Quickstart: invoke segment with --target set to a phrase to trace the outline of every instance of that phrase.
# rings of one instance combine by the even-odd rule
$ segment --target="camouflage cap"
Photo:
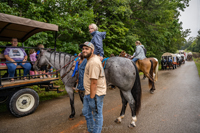
[[[94,51],[94,45],[90,42],[85,42],[85,43],[80,45],[80,48],[84,47],[82,46],[87,46],[93,49]]]

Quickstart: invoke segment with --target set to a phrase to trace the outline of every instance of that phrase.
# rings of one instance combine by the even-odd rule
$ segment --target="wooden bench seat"
[[[0,65],[0,70],[4,70],[8,69],[6,65]],[[15,68],[18,69],[22,69],[23,67],[19,65]]]
[[[8,69],[6,65],[0,65],[0,70],[7,70]],[[6,60],[3,54],[0,54],[0,59],[3,60],[1,59]],[[22,69],[23,67],[19,65],[15,68],[18,69]],[[2,62],[2,61],[1,60],[1,62]]]

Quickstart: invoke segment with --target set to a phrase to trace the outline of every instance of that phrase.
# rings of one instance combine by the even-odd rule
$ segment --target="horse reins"
[[[73,62],[75,59],[80,56],[75,56],[75,58],[70,61],[65,65],[59,69],[53,72],[48,72],[44,74],[56,74],[57,72],[61,71],[61,69],[65,68],[65,67],[68,67],[71,64],[71,62]],[[62,80],[70,72],[74,66],[73,64],[72,67],[65,73],[61,77]],[[50,63],[50,61],[46,58],[47,62],[52,66],[55,66],[52,63]],[[39,62],[40,58],[41,58],[41,56],[38,57],[38,62]],[[40,66],[38,65],[39,63],[37,63],[37,67],[39,67],[40,68]],[[54,60],[55,60],[55,55],[54,55]],[[59,58],[59,62],[60,62],[60,58]],[[54,52],[56,54],[56,52]],[[50,55],[50,57],[52,56]],[[71,57],[70,58],[71,59]],[[41,53],[40,53],[41,54]],[[60,55],[60,54],[59,54]],[[59,56],[60,57],[60,56]],[[55,64],[55,63],[54,63]],[[60,64],[60,63],[59,64]]]

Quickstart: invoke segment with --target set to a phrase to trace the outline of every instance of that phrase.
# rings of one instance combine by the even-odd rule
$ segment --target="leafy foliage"
[[[165,52],[173,52],[185,45],[186,41],[184,38],[187,37],[190,30],[182,31],[182,23],[178,23],[179,10],[183,10],[188,6],[189,0],[138,0],[62,0],[1,0],[0,7],[0,12],[28,18],[39,21],[55,24],[59,26],[59,30],[57,40],[57,51],[67,52],[72,54],[81,52],[78,45],[86,41],[90,41],[91,37],[88,31],[88,24],[95,23],[99,26],[99,31],[106,31],[107,33],[104,42],[104,46],[105,56],[109,56],[113,52],[116,56],[123,50],[129,54],[133,54],[135,49],[135,41],[140,40],[147,50],[147,56],[153,56],[159,58]],[[39,33],[33,36],[24,42],[25,46],[36,46],[39,44],[43,44],[47,47],[54,48],[54,33],[48,32],[42,32],[44,33]]]
[[[193,52],[199,52],[200,54],[200,31],[199,29],[197,37],[193,38],[189,38],[189,39],[185,44],[183,48],[186,49],[186,47],[188,51],[189,50]]]

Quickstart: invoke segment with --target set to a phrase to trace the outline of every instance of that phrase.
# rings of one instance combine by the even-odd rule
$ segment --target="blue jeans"
[[[15,71],[17,66],[13,63],[6,63],[7,67],[8,67],[8,71],[9,77],[14,77]],[[29,63],[25,63],[23,66],[22,63],[17,63],[17,65],[19,65],[23,67],[24,69],[24,76],[26,76],[29,72],[31,68],[31,64]],[[14,60],[17,61],[23,61],[21,60]],[[11,61],[7,61],[5,62],[9,62]]]
[[[95,94],[96,100],[96,104],[95,102],[95,98],[91,99],[90,96],[91,95],[85,95],[83,101],[83,107],[82,112],[85,117],[87,124],[88,132],[95,133],[101,133],[102,128],[103,124],[103,116],[102,112],[103,108],[103,100],[105,95],[100,96],[96,95]]]
[[[132,61],[136,62],[138,59],[137,58],[133,58]]]

